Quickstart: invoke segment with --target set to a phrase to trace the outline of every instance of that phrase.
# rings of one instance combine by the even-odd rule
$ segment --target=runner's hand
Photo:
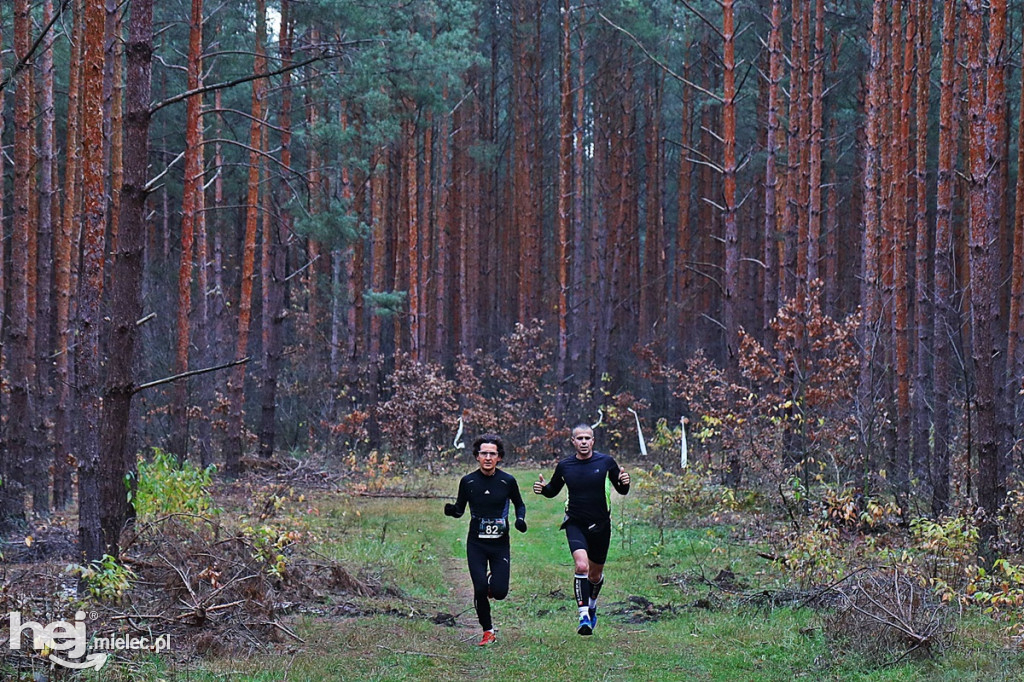
[[[538,481],[533,483],[533,492],[536,494],[542,494],[545,483],[543,475],[539,473]]]
[[[444,515],[456,518],[460,516],[457,512],[456,504],[450,503],[446,503],[444,507]]]
[[[624,468],[620,468],[620,473],[618,478],[619,484],[628,486],[630,483],[630,477]]]
[[[524,534],[527,530],[527,524],[524,518],[516,518],[515,523],[515,529]]]

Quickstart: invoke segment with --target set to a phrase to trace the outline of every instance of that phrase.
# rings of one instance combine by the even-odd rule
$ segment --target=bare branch
[[[299,269],[287,276],[281,281],[285,282],[289,281],[309,267],[314,263],[321,257],[318,253],[314,258],[309,261]]]
[[[251,358],[248,356],[244,358],[220,365],[186,372],[145,383],[139,385],[133,390],[133,394],[143,390],[193,376],[229,368],[238,365],[248,363]]]
[[[150,115],[165,107],[188,99],[196,95],[229,88],[263,78],[268,78],[278,75],[321,61],[338,56],[332,53],[320,53],[306,60],[285,66],[279,69],[243,76],[239,78],[207,85],[180,93],[155,104],[150,108]]]
[[[148,182],[145,187],[145,192],[150,193],[156,188],[163,178],[167,175],[171,168],[184,158],[184,149],[169,163],[167,165],[163,171],[162,171]]]
[[[719,166],[711,162],[700,159],[692,158],[688,158],[689,162],[709,167],[719,173],[724,173],[724,170]]]
[[[686,0],[679,0],[683,5],[689,9],[702,21],[721,38],[724,40],[725,37],[721,30],[712,22],[705,17],[701,12],[696,9]]]
[[[645,46],[631,33],[627,30],[617,25],[607,18],[604,14],[599,12],[598,16],[613,28],[627,35],[641,50],[646,56],[660,68],[677,80],[706,95],[714,99],[719,102],[724,102],[722,97],[708,90],[676,73],[649,52]]]
[[[0,91],[3,91],[19,73],[29,66],[33,56],[45,39],[56,22],[60,19],[70,0],[63,0],[49,23],[41,32],[26,54],[14,65],[9,74],[3,81],[0,81]]]
[[[706,319],[716,325],[724,331],[726,331],[725,325],[716,319],[711,317],[705,313],[701,313],[701,317]]]

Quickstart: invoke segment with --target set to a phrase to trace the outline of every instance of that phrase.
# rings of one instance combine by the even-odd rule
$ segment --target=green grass
[[[441,499],[321,497],[320,516],[306,518],[322,541],[316,551],[342,562],[351,571],[395,589],[400,596],[376,597],[373,604],[396,614],[332,620],[302,616],[291,624],[306,643],[282,643],[274,656],[210,660],[168,667],[155,663],[128,677],[143,680],[248,680],[264,682],[283,680],[656,680],[1007,680],[1024,678],[1023,658],[1007,649],[996,625],[981,616],[964,625],[958,643],[937,660],[909,661],[881,669],[825,640],[818,615],[808,609],[764,611],[724,597],[697,577],[714,578],[718,571],[729,566],[750,590],[783,582],[751,546],[730,539],[730,527],[657,529],[634,518],[641,502],[636,495],[614,499],[613,521],[616,525],[600,605],[601,620],[593,637],[575,635],[575,605],[572,599],[572,562],[561,530],[562,498],[550,500],[529,493],[538,471],[511,470],[527,498],[529,533],[512,533],[512,578],[509,598],[492,606],[499,643],[482,651],[473,645],[480,634],[469,601],[456,595],[465,594],[469,581],[464,549],[467,520],[443,517]],[[630,622],[637,613],[630,596],[643,597],[663,612],[650,622]],[[432,481],[438,494],[455,494],[457,473]],[[429,618],[439,612],[460,614],[458,628],[435,625]]]

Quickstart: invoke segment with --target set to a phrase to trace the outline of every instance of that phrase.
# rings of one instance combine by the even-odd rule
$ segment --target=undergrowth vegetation
[[[151,459],[141,458],[138,463],[135,487],[131,486],[131,480],[126,481],[128,500],[134,507],[137,517],[143,520],[152,520],[161,515],[175,513],[186,513],[215,515],[221,511],[215,506],[210,491],[216,469],[212,465],[202,469],[190,461],[179,462],[177,456],[154,447]]]
[[[406,470],[385,454],[346,469],[346,463],[313,458],[280,461],[228,484],[205,478],[205,472],[155,453],[141,464],[137,497],[143,512],[125,537],[123,556],[54,577],[82,581],[88,589],[39,611],[37,598],[12,585],[2,593],[5,608],[45,621],[69,609],[87,608],[100,616],[87,624],[93,636],[133,628],[171,635],[172,648],[158,656],[117,656],[102,673],[109,680],[219,680],[335,679],[345,669],[347,679],[562,679],[574,671],[582,645],[588,647],[596,676],[614,679],[788,679],[808,674],[818,679],[937,680],[991,679],[1024,671],[1020,650],[1024,578],[1019,562],[1008,556],[988,567],[978,557],[978,523],[968,515],[905,519],[892,499],[818,481],[807,488],[797,475],[775,489],[725,486],[716,467],[700,461],[683,469],[653,448],[649,459],[626,462],[635,482],[628,497],[613,496],[613,538],[599,631],[585,643],[574,635],[570,564],[561,531],[562,500],[527,496],[530,532],[512,539],[512,592],[494,607],[500,645],[482,657],[471,642],[478,636],[464,563],[465,524],[442,516],[442,499],[455,493],[457,474]],[[4,659],[12,680],[47,664],[28,651]],[[525,491],[538,472],[508,467]]]
[[[644,499],[637,512],[664,536],[666,527],[732,524],[735,534],[760,547],[757,554],[770,565],[780,580],[773,589],[798,592],[797,603],[822,609],[821,628],[837,648],[861,652],[872,665],[889,666],[909,656],[937,657],[956,642],[966,618],[975,627],[979,616],[990,619],[1007,648],[1019,649],[1024,643],[1024,571],[1019,555],[1002,557],[987,566],[980,556],[978,523],[966,513],[937,519],[920,516],[905,521],[898,503],[880,495],[866,496],[853,485],[836,486],[821,482],[807,489],[797,476],[778,488],[774,497],[733,490],[721,485],[707,468],[696,466],[674,474],[657,465],[644,474],[634,468],[634,479]],[[1010,512],[1002,520],[1005,525],[1015,520]]]

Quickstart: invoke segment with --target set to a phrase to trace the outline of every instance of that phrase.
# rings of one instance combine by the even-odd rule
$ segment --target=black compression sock
[[[591,596],[592,585],[585,574],[575,574],[574,591],[578,607],[588,607]]]
[[[590,582],[590,601],[592,602],[596,600],[599,594],[604,583],[604,579],[603,574],[601,578],[597,583]]]

